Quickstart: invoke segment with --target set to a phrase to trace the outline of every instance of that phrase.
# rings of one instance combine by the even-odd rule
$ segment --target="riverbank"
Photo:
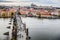
[[[45,17],[41,16],[31,16],[23,15],[19,15],[22,17],[29,17],[34,18],[45,19],[60,19],[60,17],[56,16],[50,16],[46,17],[45,15]],[[11,16],[0,16],[0,18],[14,18]]]
[[[31,16],[21,15],[21,17],[27,17],[34,18],[45,19],[60,19],[60,17],[56,16],[57,17],[50,17],[52,16],[48,17],[43,17],[35,16]]]

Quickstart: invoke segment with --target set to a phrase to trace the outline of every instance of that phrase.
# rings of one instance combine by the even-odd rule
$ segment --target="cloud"
[[[17,0],[0,0],[0,5],[12,6],[10,5],[15,6],[13,5],[17,6],[19,5],[17,2]]]
[[[34,3],[39,5],[52,5],[52,6],[60,6],[60,0],[19,0],[20,3],[21,3],[21,6],[22,4],[24,5],[25,4],[26,5],[27,4],[27,5],[30,5],[31,3]],[[25,3],[23,4],[23,3]]]
[[[60,7],[60,0],[0,0],[0,2],[4,3],[2,2],[6,3],[7,1],[7,4],[10,2],[16,3],[22,6],[27,5],[31,5],[29,4],[33,3],[37,5],[47,5],[58,6]]]
[[[16,0],[0,0],[0,2],[14,2],[18,0]]]

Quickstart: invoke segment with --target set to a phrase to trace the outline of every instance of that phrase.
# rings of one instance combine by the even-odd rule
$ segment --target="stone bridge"
[[[27,27],[26,29],[26,24],[23,23],[20,15],[19,14],[15,14],[15,16],[13,18],[13,25],[12,32],[12,36],[11,40],[29,40],[28,29]]]

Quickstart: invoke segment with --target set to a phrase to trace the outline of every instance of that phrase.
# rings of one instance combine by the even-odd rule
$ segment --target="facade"
[[[0,10],[0,17],[4,17],[7,18],[12,16],[12,12],[14,16],[15,13],[15,10],[9,9],[11,10],[1,9]]]

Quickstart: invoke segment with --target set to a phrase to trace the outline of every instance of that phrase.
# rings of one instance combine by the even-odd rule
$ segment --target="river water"
[[[12,19],[8,18],[3,19],[5,18],[0,18],[0,40],[7,40],[7,37],[9,36],[3,34],[7,32],[11,33],[12,26],[13,22],[10,22],[11,20]],[[11,29],[6,28],[8,27],[11,26]],[[9,22],[10,23],[12,24],[10,26]],[[9,35],[10,37],[11,39],[11,35]]]
[[[26,26],[29,30],[29,36],[32,38],[29,40],[60,40],[60,19],[44,19],[34,18],[30,17],[32,18],[28,17],[24,18],[22,16],[22,20],[25,24],[26,22]],[[5,40],[7,36],[6,36],[2,34],[9,31],[10,33],[11,31],[11,29],[7,29],[6,27],[11,26],[11,27],[13,26],[9,24],[10,20],[10,18],[6,19],[0,18],[0,40]]]
[[[30,18],[26,17],[28,18],[22,18],[26,24],[28,29],[29,29],[29,36],[32,38],[29,40],[60,40],[60,19],[42,19],[34,18]]]

